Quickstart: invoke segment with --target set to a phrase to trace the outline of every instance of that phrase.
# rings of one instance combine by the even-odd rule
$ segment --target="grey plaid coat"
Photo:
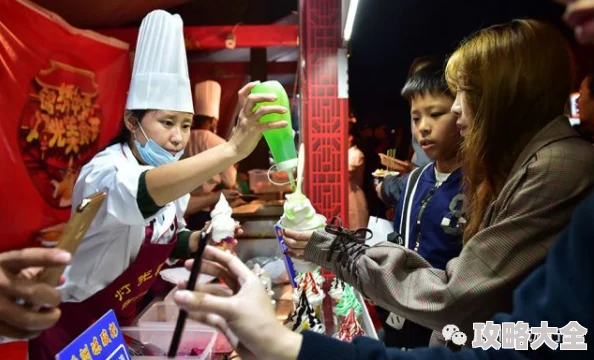
[[[488,321],[495,313],[512,310],[512,290],[533,268],[544,260],[557,235],[568,223],[573,209],[589,194],[589,190],[594,183],[594,147],[578,137],[566,118],[560,117],[548,124],[532,139],[518,158],[501,193],[488,209],[479,232],[465,245],[459,256],[449,261],[445,270],[435,269],[414,251],[385,241],[360,252],[361,244],[351,248],[340,247],[335,251],[329,250],[336,237],[323,231],[315,232],[305,251],[305,258],[335,272],[341,278],[351,284],[375,304],[433,330],[431,344],[444,344],[441,329],[448,324],[455,324],[472,339],[472,323]]]

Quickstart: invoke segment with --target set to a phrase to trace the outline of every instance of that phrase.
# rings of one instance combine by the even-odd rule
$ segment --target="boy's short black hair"
[[[402,96],[409,101],[416,96],[428,93],[435,95],[445,95],[454,98],[454,96],[449,88],[445,78],[444,63],[433,58],[423,58],[424,61],[415,61],[411,67],[408,78],[401,92]]]

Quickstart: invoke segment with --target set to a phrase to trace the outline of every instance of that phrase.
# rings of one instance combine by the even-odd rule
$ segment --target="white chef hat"
[[[221,91],[221,86],[217,81],[208,80],[196,84],[194,98],[195,99],[194,106],[196,115],[203,115],[219,119]]]
[[[148,109],[167,110],[194,113],[183,31],[183,21],[179,15],[172,15],[162,10],[155,10],[148,14],[142,21],[139,32],[135,55],[131,82],[127,100],[126,109],[132,110],[139,109]]]

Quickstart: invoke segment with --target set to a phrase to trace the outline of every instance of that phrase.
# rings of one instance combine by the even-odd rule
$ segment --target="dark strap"
[[[332,257],[335,252],[339,252],[336,261],[344,267],[350,272],[357,276],[354,265],[357,260],[368,247],[365,242],[373,237],[372,231],[366,228],[360,228],[353,231],[343,228],[341,219],[339,217],[335,216],[325,228],[326,232],[335,236],[335,238],[330,247],[327,257],[327,261],[331,261]]]
[[[400,230],[399,232],[402,240],[406,241],[406,235],[409,229],[407,229],[406,223],[409,216],[409,205],[412,200],[412,196],[413,190],[419,182],[420,176],[424,169],[419,167],[412,171],[410,174],[405,191],[403,209],[402,208],[403,213],[401,217]]]
[[[337,236],[342,235],[346,236],[355,242],[360,243],[364,243],[373,237],[373,232],[369,229],[365,228],[361,228],[354,230],[350,230],[343,227],[342,220],[339,216],[334,216],[331,220],[329,225],[324,226],[326,232]]]

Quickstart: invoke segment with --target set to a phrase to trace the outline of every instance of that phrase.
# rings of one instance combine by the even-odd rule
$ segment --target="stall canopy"
[[[81,28],[91,28],[93,29],[119,27],[137,21],[153,9],[169,9],[188,2],[190,0],[86,0],[82,1],[78,0],[34,0],[41,6],[60,15],[71,25]]]
[[[297,1],[289,0],[151,0],[33,0],[38,4],[49,10],[58,14],[73,26],[93,29],[137,26],[142,18],[151,10],[161,8],[180,14],[184,20],[186,26],[231,25],[239,23],[254,24],[270,24],[296,10]]]

